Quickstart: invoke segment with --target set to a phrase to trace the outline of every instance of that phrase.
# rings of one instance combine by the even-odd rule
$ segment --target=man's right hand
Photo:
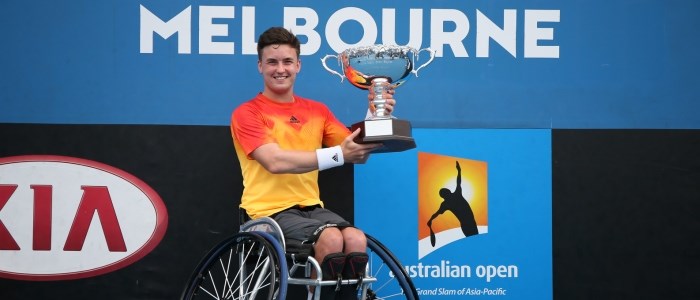
[[[343,152],[345,162],[349,162],[358,164],[362,164],[366,162],[370,154],[373,150],[382,146],[382,144],[378,143],[359,144],[353,141],[359,134],[362,128],[358,128],[344,139],[340,146]]]

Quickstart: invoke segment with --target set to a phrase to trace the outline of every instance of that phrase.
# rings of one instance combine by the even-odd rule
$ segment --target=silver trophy
[[[395,88],[404,84],[411,74],[418,76],[418,71],[432,62],[436,52],[428,48],[417,50],[407,46],[385,45],[376,45],[350,48],[337,55],[327,55],[321,59],[324,68],[331,73],[339,76],[342,82],[346,77],[352,85],[362,89],[372,89],[375,95],[370,107],[371,115],[366,120],[356,123],[351,126],[352,131],[358,128],[362,128],[361,132],[356,139],[356,143],[381,143],[385,146],[373,152],[397,152],[415,148],[416,145],[411,133],[411,125],[409,121],[394,118],[385,108],[386,101],[381,94],[388,88]],[[342,70],[340,73],[328,67],[326,61],[330,58],[336,58]],[[420,55],[424,51],[428,52],[430,56],[428,61],[414,69]]]

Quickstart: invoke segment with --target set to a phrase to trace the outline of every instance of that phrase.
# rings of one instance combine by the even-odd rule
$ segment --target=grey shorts
[[[273,216],[275,220],[281,228],[286,240],[294,240],[298,242],[310,243],[315,242],[323,229],[330,227],[340,227],[338,228],[353,227],[350,223],[337,214],[327,209],[317,206],[312,206],[303,208],[295,207],[283,211]]]

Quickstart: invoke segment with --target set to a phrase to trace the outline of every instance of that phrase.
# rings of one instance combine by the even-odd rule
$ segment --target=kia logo
[[[145,183],[131,174],[103,163],[71,157],[42,155],[31,155],[0,158],[0,277],[14,279],[39,281],[73,279],[90,277],[114,271],[134,263],[152,251],[161,241],[167,228],[168,216],[164,203],[157,193]]]

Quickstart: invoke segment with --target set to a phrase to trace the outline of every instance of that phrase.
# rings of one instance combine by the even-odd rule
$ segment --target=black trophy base
[[[360,133],[354,141],[361,144],[370,143],[382,143],[383,146],[373,151],[373,153],[399,152],[411,149],[416,148],[416,144],[411,133],[412,128],[410,122],[403,120],[390,118],[388,119],[381,119],[367,120],[356,123],[350,127],[353,132],[358,128],[362,129]]]

